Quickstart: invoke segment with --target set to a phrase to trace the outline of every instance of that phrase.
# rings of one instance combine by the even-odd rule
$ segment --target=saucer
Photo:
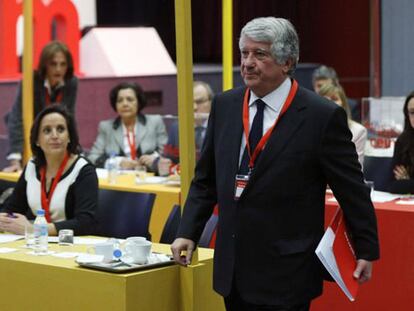
[[[135,263],[132,257],[128,256],[122,256],[120,259],[120,261],[128,265],[144,265],[148,263],[148,261],[144,263]]]

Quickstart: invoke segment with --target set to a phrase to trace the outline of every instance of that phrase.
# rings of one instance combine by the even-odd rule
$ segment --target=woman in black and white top
[[[403,107],[404,119],[404,129],[398,138],[395,144],[393,159],[392,163],[393,171],[393,175],[389,184],[388,191],[392,193],[403,194],[414,194],[414,91],[407,96]]]
[[[49,235],[56,235],[60,229],[73,229],[76,235],[92,234],[96,232],[97,223],[96,218],[98,191],[98,181],[94,166],[83,157],[79,155],[80,148],[78,135],[74,119],[65,109],[62,105],[51,105],[38,114],[32,127],[30,140],[33,156],[24,169],[18,181],[14,191],[2,214],[0,212],[0,229],[9,232],[20,234],[24,234],[25,226],[31,225],[29,219],[33,219],[38,209],[44,209],[48,223]]]

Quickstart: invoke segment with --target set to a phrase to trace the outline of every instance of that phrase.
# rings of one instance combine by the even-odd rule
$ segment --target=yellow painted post
[[[222,34],[223,58],[223,91],[233,88],[233,13],[232,0],[222,0],[223,15],[222,16],[222,26],[223,30]]]
[[[177,78],[178,111],[179,123],[179,139],[181,175],[181,205],[183,206],[188,194],[189,187],[194,174],[195,160],[195,147],[194,126],[193,103],[193,75],[192,42],[191,13],[191,0],[175,0],[175,16],[176,38]],[[180,268],[180,289],[181,293],[180,306],[180,310],[187,311],[195,311],[195,294],[193,268]],[[192,265],[198,265],[198,250],[193,255]]]
[[[33,120],[33,0],[24,0],[23,5],[24,27],[24,39],[23,62],[23,90],[22,111],[24,143],[23,156],[23,164],[25,164],[31,156],[30,139],[30,131]]]
[[[195,164],[195,148],[194,127],[193,94],[193,80],[192,45],[191,16],[191,0],[175,0],[176,45],[177,57],[177,85],[178,105],[180,153],[182,204],[185,201],[191,181],[193,177]]]
[[[194,115],[193,106],[193,69],[192,46],[191,9],[191,0],[175,0],[176,41],[177,61],[177,84],[178,106],[179,128],[179,137],[181,180],[181,205],[183,206],[187,197],[191,181],[194,175],[195,159]],[[193,256],[192,264],[198,264],[198,254],[196,251]]]
[[[193,106],[193,73],[192,42],[191,19],[191,0],[175,0],[176,41],[177,59],[177,84],[178,106],[179,128],[179,137],[181,180],[181,205],[183,206],[187,197],[191,181],[194,175],[195,159],[194,115]],[[196,251],[193,256],[192,264],[198,264],[198,254]]]

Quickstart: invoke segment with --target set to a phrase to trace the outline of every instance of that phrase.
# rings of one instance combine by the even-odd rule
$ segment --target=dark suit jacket
[[[357,257],[371,260],[377,259],[379,255],[375,214],[370,198],[370,190],[364,184],[360,165],[347,123],[345,112],[338,106],[303,88],[299,88],[291,106],[280,120],[258,160],[248,185],[238,201],[234,201],[234,183],[238,168],[242,129],[242,104],[245,88],[237,88],[216,96],[213,102],[206,138],[186,202],[178,236],[197,241],[217,201],[219,206],[219,217],[214,264],[214,289],[223,296],[229,295],[234,275],[239,292],[244,299],[252,303],[273,305],[302,303],[320,295],[322,291],[322,267],[314,253],[316,247],[324,232],[325,189],[328,182],[342,207],[354,239]]]
[[[22,83],[20,83],[18,87],[17,95],[11,111],[6,116],[5,120],[8,128],[9,140],[9,153],[22,153],[23,149],[23,133],[22,110]],[[42,110],[46,107],[46,91],[44,87],[44,81],[40,78],[39,74],[35,72],[33,76],[33,92],[34,118]],[[65,84],[63,88],[63,97],[62,102],[70,113],[72,113],[75,117],[75,107],[78,83],[78,79],[74,76],[70,80],[65,80]]]

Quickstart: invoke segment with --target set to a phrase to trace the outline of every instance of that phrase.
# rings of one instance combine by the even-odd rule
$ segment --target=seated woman
[[[107,120],[99,122],[98,135],[89,154],[88,158],[98,167],[104,167],[106,161],[112,153],[117,155],[118,164],[120,169],[133,169],[139,165],[145,165],[149,170],[153,170],[154,161],[159,155],[167,141],[167,135],[164,123],[160,115],[145,115],[141,113],[146,104],[146,100],[142,89],[138,84],[130,82],[123,82],[113,88],[110,93],[110,103],[112,108],[119,115],[114,119]]]
[[[56,235],[60,229],[73,229],[76,235],[95,234],[97,225],[95,214],[97,209],[98,193],[98,181],[94,166],[83,157],[79,155],[80,149],[78,135],[75,122],[73,118],[62,105],[51,105],[39,113],[32,126],[30,140],[33,157],[27,164],[23,171],[9,200],[0,216],[0,230],[18,234],[24,234],[26,226],[32,226],[28,219],[34,219],[37,209],[44,209],[48,225],[49,235]]]
[[[52,41],[43,48],[40,57],[38,68],[34,73],[33,78],[33,104],[34,116],[36,116],[42,109],[51,104],[57,103],[62,104],[74,115],[77,90],[78,80],[74,75],[74,67],[71,53],[63,42],[56,41]],[[23,147],[22,103],[22,83],[20,83],[17,92],[17,96],[11,111],[6,117],[6,121],[9,135],[9,149],[7,159],[10,165],[3,170],[5,171],[18,171],[22,168],[21,163]]]
[[[325,84],[319,89],[318,94],[329,99],[333,101],[340,106],[343,107],[347,114],[348,118],[348,126],[352,133],[352,140],[355,144],[358,157],[361,166],[363,165],[365,144],[367,139],[367,129],[362,125],[352,120],[351,116],[351,112],[349,107],[345,93],[342,87],[331,84]]]
[[[395,144],[393,159],[393,172],[388,192],[404,194],[414,193],[414,92],[411,92],[407,97],[403,106],[404,120],[404,130],[398,138]]]

